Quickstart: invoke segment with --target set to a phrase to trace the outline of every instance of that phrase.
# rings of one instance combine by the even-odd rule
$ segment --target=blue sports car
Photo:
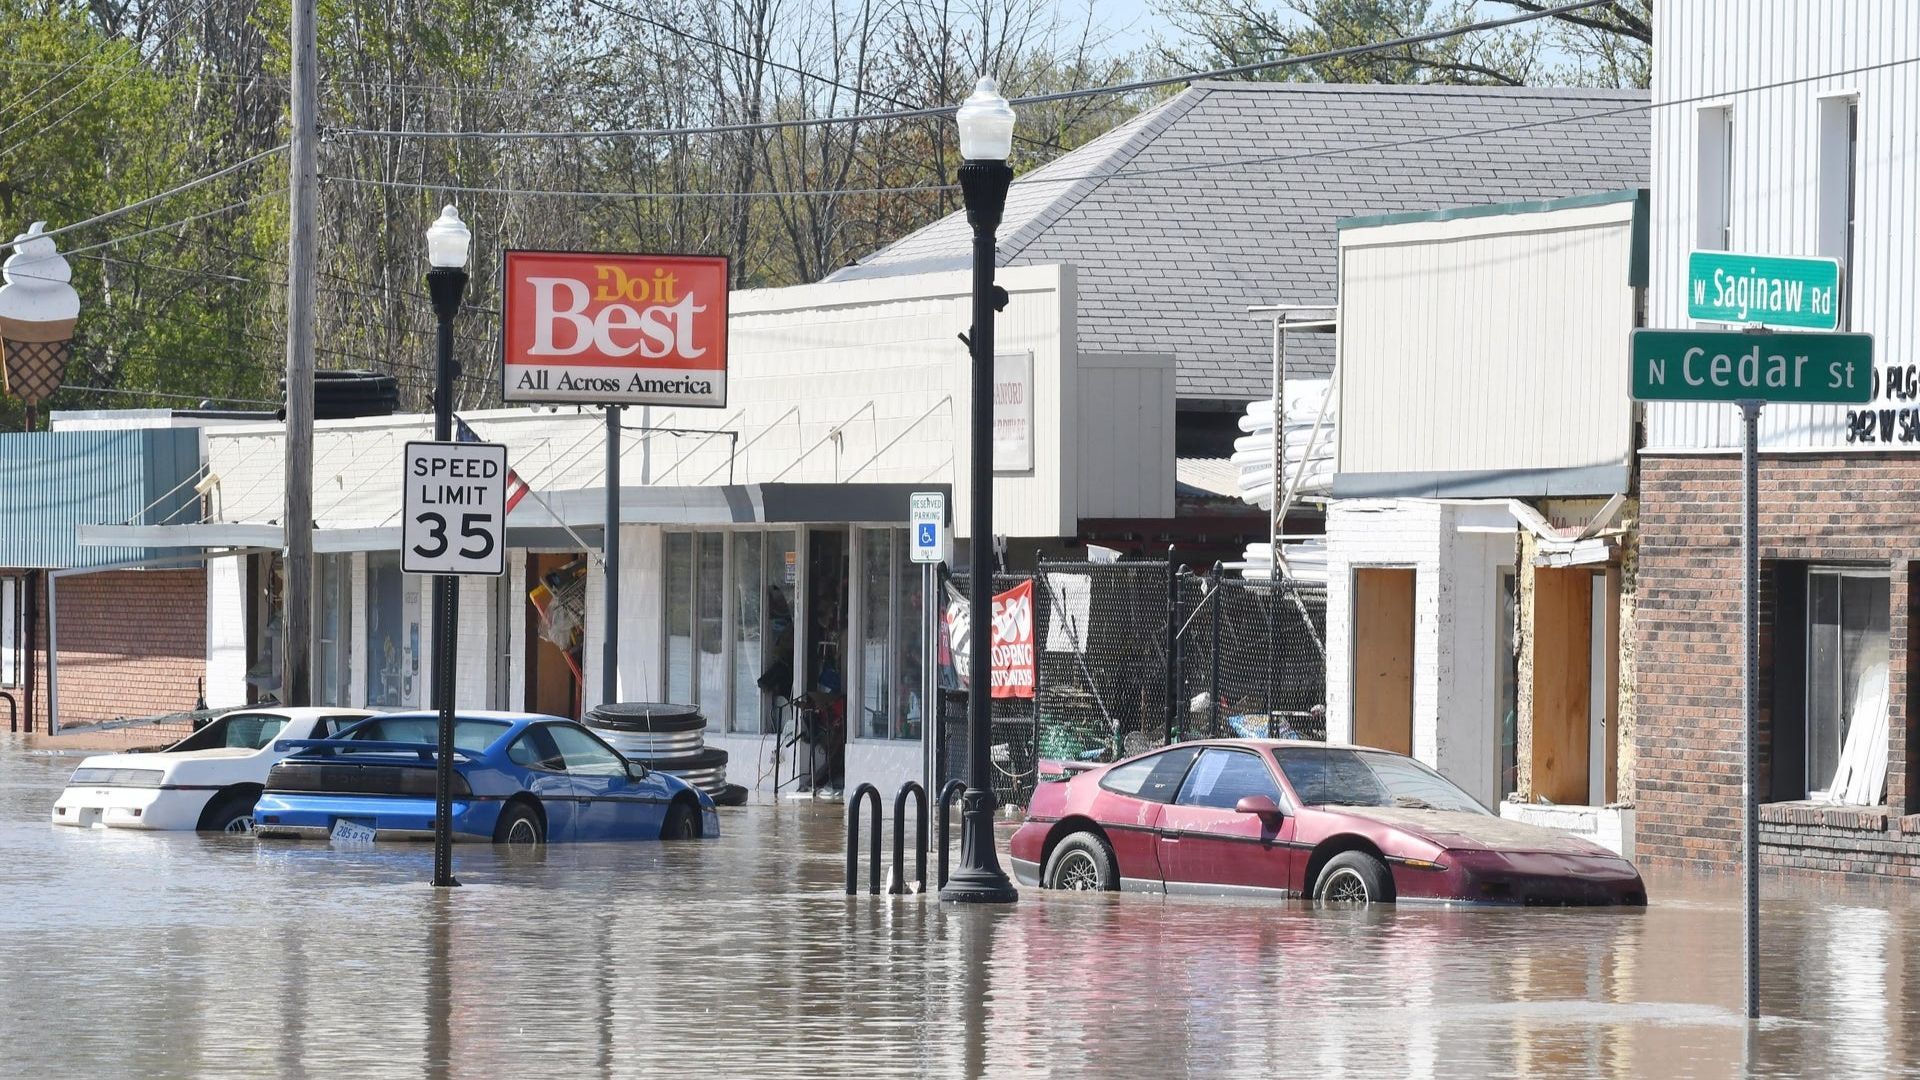
[[[551,716],[519,713],[463,712],[455,718],[452,823],[456,838],[530,847],[549,842],[702,838],[718,836],[718,816],[708,795],[679,778],[631,763],[579,723]],[[438,718],[433,712],[388,714],[366,719],[325,740],[288,740],[276,746],[296,751],[274,766],[254,810],[255,833],[261,837],[330,837],[344,839],[431,839],[433,827]]]

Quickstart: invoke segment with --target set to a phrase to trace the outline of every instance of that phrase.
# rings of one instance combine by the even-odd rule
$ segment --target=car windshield
[[[344,739],[388,742],[438,744],[438,718],[430,716],[390,716],[368,720],[340,736]],[[483,751],[500,737],[510,725],[503,721],[466,718],[456,718],[454,728],[454,745],[460,750]]]
[[[179,752],[218,749],[240,749],[257,750],[266,747],[277,737],[288,722],[284,716],[259,713],[230,713],[211,722],[185,739],[169,748],[169,752]]]
[[[1414,760],[1385,752],[1323,747],[1283,747],[1272,751],[1286,778],[1302,804],[1426,809],[1488,814],[1483,806],[1447,779]]]

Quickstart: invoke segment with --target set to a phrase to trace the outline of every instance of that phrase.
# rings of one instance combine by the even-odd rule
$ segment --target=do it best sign
[[[628,255],[566,252],[510,251],[505,255],[504,342],[504,397],[505,401],[634,405],[665,404],[720,407],[726,403],[729,260],[723,256]]]

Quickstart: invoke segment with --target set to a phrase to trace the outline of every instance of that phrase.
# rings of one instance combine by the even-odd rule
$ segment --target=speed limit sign
[[[408,574],[501,575],[505,567],[504,521],[506,514],[506,447],[496,443],[411,441],[405,444],[404,515],[402,534],[402,569]]]

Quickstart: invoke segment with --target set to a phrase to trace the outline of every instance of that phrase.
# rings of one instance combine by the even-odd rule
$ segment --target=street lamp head
[[[1010,157],[1015,119],[1015,114],[1006,99],[998,93],[995,80],[990,77],[980,77],[973,93],[958,109],[957,118],[962,158],[972,161],[1005,161]]]
[[[454,206],[446,205],[439,218],[425,231],[430,264],[437,269],[462,269],[467,265],[471,233],[461,220]]]

